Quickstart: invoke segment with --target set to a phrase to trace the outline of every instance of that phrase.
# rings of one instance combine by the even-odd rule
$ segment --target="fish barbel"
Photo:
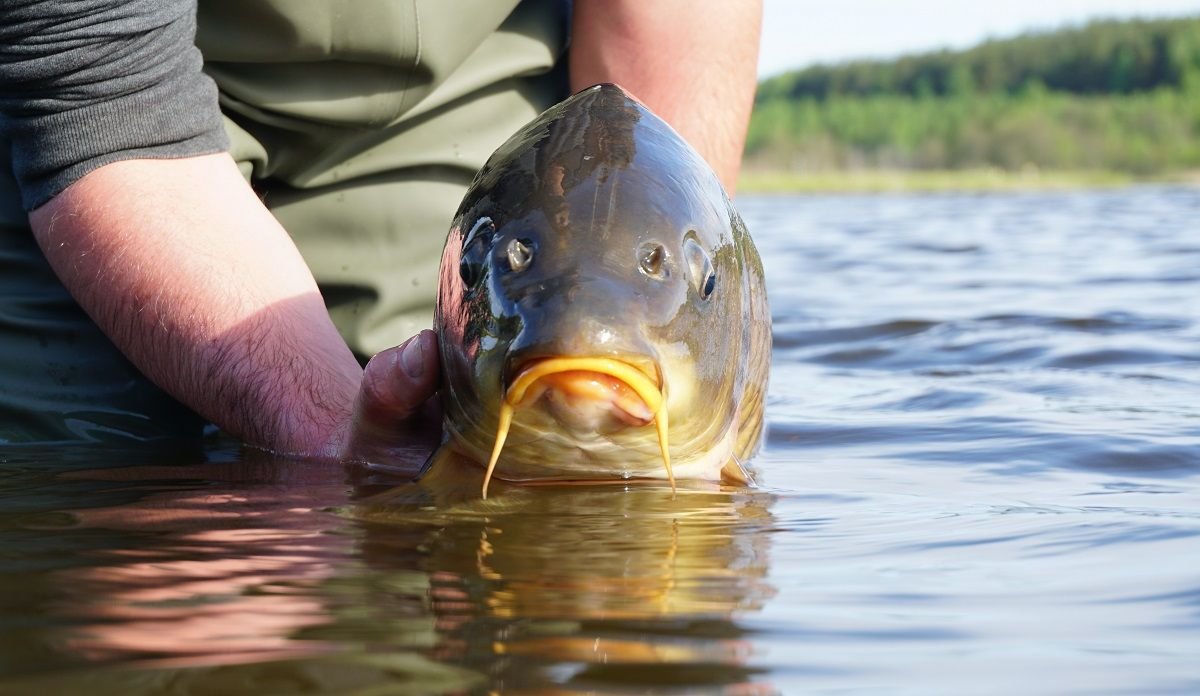
[[[493,476],[512,482],[668,480],[674,488],[676,478],[748,482],[742,465],[762,439],[764,398],[770,361],[771,328],[760,258],[743,223],[710,166],[668,125],[618,86],[598,84],[549,109],[500,147],[477,174],[454,219],[441,260],[435,320],[443,369],[444,449],[483,466],[483,497]]]

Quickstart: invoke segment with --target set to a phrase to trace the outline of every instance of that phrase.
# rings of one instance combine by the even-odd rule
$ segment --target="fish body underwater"
[[[492,477],[511,482],[620,482],[641,479],[748,482],[742,463],[755,451],[762,436],[764,401],[770,360],[771,328],[761,262],[748,232],[712,169],[671,127],[617,85],[597,85],[550,108],[500,147],[476,176],[453,221],[442,257],[435,315],[444,379],[441,393],[446,441],[431,462],[452,455],[475,463],[483,473],[483,496]]]

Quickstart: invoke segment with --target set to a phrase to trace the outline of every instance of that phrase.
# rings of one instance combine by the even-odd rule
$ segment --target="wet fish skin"
[[[760,259],[745,227],[713,171],[695,151],[664,122],[616,85],[600,85],[583,91],[545,112],[497,150],[474,180],[456,215],[443,252],[435,317],[443,368],[446,447],[482,464],[487,461],[495,440],[500,407],[517,373],[533,360],[558,357],[603,357],[630,363],[660,382],[668,404],[670,454],[678,477],[716,480],[730,461],[745,461],[760,441],[770,354],[770,322]],[[506,480],[663,478],[665,474],[654,427],[602,422],[590,428],[565,420],[547,404],[518,409],[495,473]]]

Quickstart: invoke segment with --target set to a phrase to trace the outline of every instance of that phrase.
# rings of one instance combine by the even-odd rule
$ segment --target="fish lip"
[[[663,373],[658,361],[646,356],[579,355],[562,355],[556,354],[531,357],[514,364],[509,375],[505,376],[502,392],[506,401],[511,398],[513,387],[527,373],[550,360],[591,360],[606,361],[631,367],[650,380],[660,395],[665,399]],[[597,370],[588,370],[584,368],[570,368],[582,371],[592,371],[621,379],[615,375]]]
[[[663,463],[673,492],[676,484],[670,457],[667,398],[660,370],[656,362],[639,364],[613,357],[573,357],[546,357],[526,361],[520,364],[521,368],[506,386],[497,419],[497,433],[485,472],[481,492],[482,498],[487,498],[488,487],[500,458],[512,423],[515,410],[520,408],[528,390],[545,377],[568,372],[590,372],[615,379],[633,392],[651,414],[649,419],[635,425],[648,425],[653,423],[656,429]],[[648,369],[645,365],[652,365],[654,370]]]

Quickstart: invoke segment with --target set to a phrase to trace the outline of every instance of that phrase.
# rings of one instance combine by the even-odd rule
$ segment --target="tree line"
[[[747,145],[748,162],[783,169],[1029,167],[1068,169],[1111,169],[1141,174],[1200,167],[1200,17],[1168,20],[1097,21],[1082,27],[989,41],[964,51],[943,51],[902,57],[891,61],[857,61],[835,66],[816,66],[767,79],[760,86]]]

